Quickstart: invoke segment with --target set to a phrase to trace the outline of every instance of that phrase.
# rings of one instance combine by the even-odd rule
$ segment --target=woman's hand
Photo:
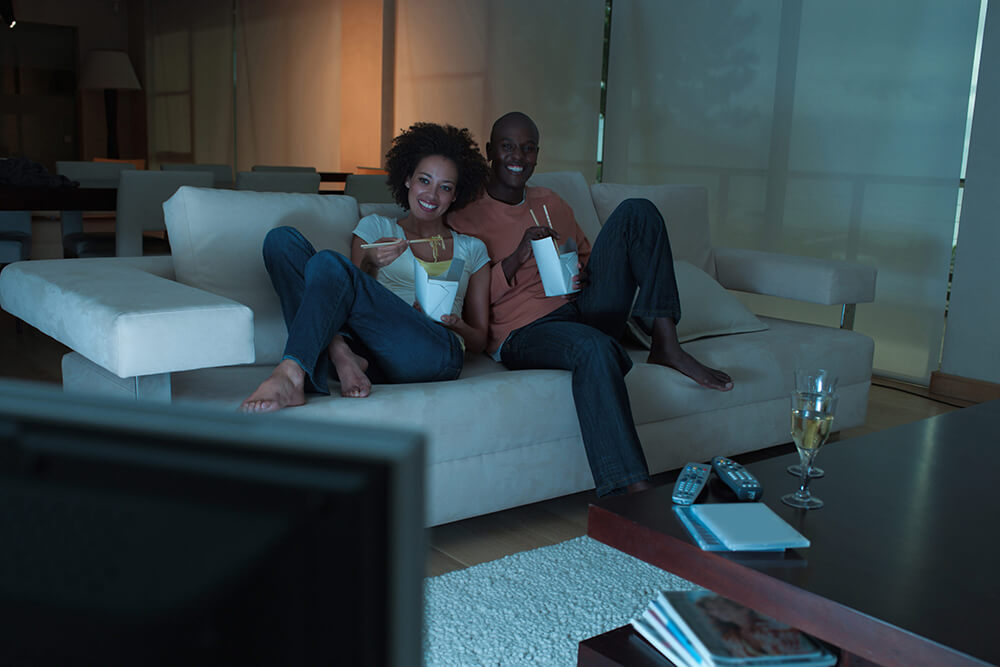
[[[366,261],[377,269],[380,269],[390,264],[394,261],[405,251],[408,246],[406,239],[399,239],[391,237],[383,237],[373,242],[373,244],[386,244],[364,249],[365,257]]]
[[[362,248],[361,245],[368,245],[355,235],[352,240],[351,257],[352,263],[364,272],[372,277],[377,277],[379,269],[391,263],[401,255],[408,246],[407,240],[393,237],[383,237],[372,243],[373,247]]]
[[[510,284],[516,272],[532,255],[531,241],[550,237],[555,239],[559,239],[559,234],[553,229],[549,227],[534,226],[526,229],[519,244],[513,253],[503,260],[502,259],[501,265],[508,283]]]

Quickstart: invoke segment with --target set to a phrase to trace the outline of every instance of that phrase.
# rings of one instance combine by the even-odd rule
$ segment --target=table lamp
[[[104,89],[107,129],[107,157],[111,159],[119,159],[117,128],[117,90],[139,90],[141,87],[127,53],[113,50],[92,50],[85,56],[79,89]]]

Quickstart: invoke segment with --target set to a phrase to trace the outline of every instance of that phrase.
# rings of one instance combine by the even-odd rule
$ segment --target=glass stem
[[[810,481],[809,470],[811,467],[811,463],[814,458],[814,453],[800,457],[801,461],[800,469],[800,488],[797,493],[797,495],[804,499],[810,497],[810,493],[808,487]]]

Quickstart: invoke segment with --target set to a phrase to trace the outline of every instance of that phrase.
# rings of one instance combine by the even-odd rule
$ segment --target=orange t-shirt
[[[491,261],[491,300],[489,334],[486,350],[493,355],[511,332],[536,320],[566,303],[563,297],[546,297],[536,262],[532,256],[518,268],[509,285],[500,263],[517,249],[526,229],[536,224],[528,211],[533,211],[541,226],[547,225],[545,214],[546,208],[553,227],[560,235],[558,243],[562,246],[570,237],[575,240],[580,263],[585,266],[592,247],[577,222],[570,206],[549,188],[528,186],[523,203],[512,205],[495,200],[487,194],[464,208],[448,215],[447,222],[456,231],[480,238],[486,245]]]

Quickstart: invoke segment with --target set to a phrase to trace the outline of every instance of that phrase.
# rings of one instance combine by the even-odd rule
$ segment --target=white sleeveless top
[[[454,244],[453,259],[463,259],[465,263],[452,312],[461,318],[463,304],[469,278],[473,273],[489,262],[489,257],[484,243],[476,238],[451,231]],[[414,284],[414,255],[408,246],[405,251],[391,263],[378,271],[377,281],[409,304],[413,304],[416,300]],[[404,230],[397,224],[396,220],[375,214],[371,214],[361,219],[353,232],[357,236],[365,243],[371,243],[381,238],[405,238]]]

